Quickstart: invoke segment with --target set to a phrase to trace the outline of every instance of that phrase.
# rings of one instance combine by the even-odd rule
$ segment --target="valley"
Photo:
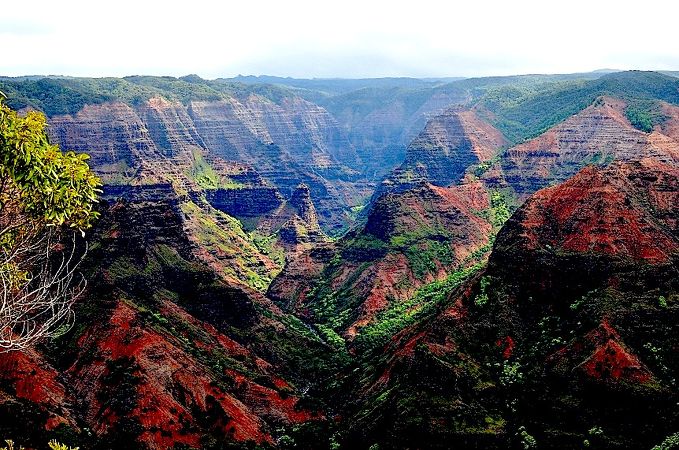
[[[90,154],[89,165],[103,183],[95,226],[87,231],[88,251],[80,268],[89,284],[76,304],[73,328],[28,350],[0,353],[0,434],[37,448],[52,438],[86,449],[397,449],[401,448],[526,449],[649,449],[679,432],[679,78],[663,72],[605,72],[453,79],[303,79],[258,77],[206,80],[197,76],[104,78],[0,77],[0,88],[13,110],[44,112],[51,141],[63,149]]]

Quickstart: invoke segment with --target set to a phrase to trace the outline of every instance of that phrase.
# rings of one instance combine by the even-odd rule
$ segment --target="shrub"
[[[652,450],[668,450],[679,449],[679,431],[665,438],[662,443],[653,447]]]
[[[55,440],[48,441],[49,450],[79,450],[79,447],[71,447],[64,444],[59,443]],[[0,448],[0,450],[22,450],[26,449],[23,446],[15,447],[14,441],[10,440],[5,440],[6,446]]]

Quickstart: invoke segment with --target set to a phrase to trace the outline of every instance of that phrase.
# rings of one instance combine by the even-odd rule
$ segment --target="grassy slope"
[[[251,94],[257,94],[275,102],[294,95],[289,89],[267,85],[249,85],[219,81],[210,81],[191,76],[179,78],[167,77],[134,76],[122,78],[0,78],[0,89],[8,98],[8,104],[15,109],[30,107],[43,111],[49,116],[64,114],[74,114],[88,104],[98,104],[110,101],[121,101],[132,105],[140,104],[152,97],[161,97],[186,103],[195,100],[212,101],[232,97],[245,97]]]
[[[653,109],[654,100],[660,100],[679,105],[679,80],[656,72],[643,72],[633,71],[609,74],[595,80],[579,80],[563,81],[539,85],[530,85],[522,86],[512,85],[489,90],[478,102],[477,107],[488,112],[488,119],[514,142],[519,142],[536,136],[593,103],[596,98],[603,95],[609,95],[628,100],[631,107],[648,111]]]

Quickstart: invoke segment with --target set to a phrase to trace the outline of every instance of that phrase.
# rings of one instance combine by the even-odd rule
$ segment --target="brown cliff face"
[[[303,166],[307,165],[331,171],[333,165],[341,164],[356,164],[357,157],[353,148],[339,130],[335,120],[322,108],[299,98],[286,98],[278,104],[258,96],[252,95],[243,100],[230,99],[219,102],[193,102],[189,105],[188,110],[206,146],[214,152],[228,160],[235,160],[248,163],[257,160],[272,173],[277,169],[274,161],[266,161],[254,152],[253,144],[267,145],[276,144],[287,158]]]
[[[91,153],[91,166],[108,183],[118,184],[154,182],[172,180],[192,192],[208,187],[219,188],[219,179],[229,186],[235,184],[246,190],[252,185],[259,188],[250,198],[253,211],[244,213],[254,215],[259,211],[269,208],[277,196],[269,182],[288,198],[301,181],[307,184],[319,209],[321,223],[328,228],[341,228],[348,221],[344,210],[366,196],[370,187],[365,181],[359,181],[355,170],[348,168],[357,166],[359,161],[354,149],[331,116],[323,108],[295,97],[283,99],[277,103],[253,94],[241,100],[233,97],[218,101],[196,101],[185,104],[154,98],[136,107],[118,102],[87,106],[72,116],[55,116],[50,118],[50,132],[54,140],[64,148]],[[244,186],[230,178],[228,166],[235,164],[248,165],[257,169],[255,177],[265,178]],[[221,203],[227,208],[234,202],[231,193],[217,192],[210,195],[218,208]],[[251,201],[264,193],[265,206]]]
[[[321,322],[327,317],[348,310],[349,314],[337,331],[353,337],[361,327],[373,322],[378,314],[392,305],[408,299],[424,284],[443,278],[455,268],[476,262],[476,255],[489,242],[492,226],[488,220],[480,217],[482,211],[491,208],[489,195],[480,183],[471,183],[444,189],[427,183],[403,192],[384,194],[371,208],[365,225],[344,237],[332,247],[308,251],[293,258],[270,286],[268,294],[280,302],[294,306],[294,310],[306,315],[310,321]],[[336,313],[318,311],[334,294]],[[318,274],[318,285],[311,291],[314,272]],[[324,263],[326,267],[319,274],[319,269]]]
[[[266,296],[289,311],[303,311],[306,299],[313,286],[337,252],[335,242],[325,242],[316,244],[288,258],[283,269],[272,281],[268,288]]]
[[[5,425],[15,420],[16,415],[23,415],[23,425],[27,434],[41,435],[60,426],[73,427],[77,428],[76,420],[68,407],[74,400],[64,383],[65,379],[39,352],[33,349],[27,349],[23,351],[14,351],[0,354],[0,417]],[[27,414],[21,414],[22,408]]]
[[[679,143],[670,136],[664,135],[657,131],[650,134],[634,129],[625,116],[625,103],[621,100],[606,97],[602,97],[589,107],[534,139],[509,149],[501,162],[506,182],[513,187],[520,196],[524,197],[547,185],[560,182],[575,174],[578,170],[587,164],[605,164],[614,160],[629,161],[644,158],[653,158],[666,163],[679,161]],[[666,129],[672,129],[672,125],[667,124]]]
[[[155,144],[158,151],[164,156],[170,158],[190,158],[193,149],[206,147],[203,142],[194,125],[186,109],[182,104],[165,100],[161,98],[153,98],[139,106],[137,110],[147,129],[149,136]]]
[[[194,256],[194,247],[186,231],[180,202],[148,196],[142,201],[117,202],[105,210],[95,232],[96,239],[85,263],[90,284],[84,299],[75,307],[79,325],[43,354],[35,351],[0,355],[0,366],[7,369],[0,378],[0,412],[6,417],[4,408],[20,402],[27,411],[37,409],[36,430],[61,424],[78,434],[80,429],[89,428],[93,436],[78,435],[78,443],[92,448],[103,443],[131,448],[163,449],[181,445],[199,449],[210,443],[234,444],[250,442],[263,445],[274,443],[279,428],[323,419],[322,414],[299,404],[299,394],[289,375],[299,376],[305,370],[295,366],[297,359],[310,360],[297,353],[323,349],[322,343],[289,327],[290,320],[266,298],[218,273]],[[1,427],[16,437],[23,426],[17,416],[13,416]],[[41,434],[34,435],[38,445]]]
[[[293,259],[301,252],[328,242],[328,238],[323,232],[320,227],[315,207],[310,195],[309,187],[304,184],[300,184],[293,193],[290,199],[280,208],[259,222],[257,229],[264,234],[277,235],[277,245],[283,248],[286,254],[286,261]]]
[[[347,204],[352,205],[367,194],[368,187],[362,182],[356,183],[356,173],[349,168],[357,162],[354,150],[335,122],[324,109],[300,99],[285,99],[279,105],[253,95],[242,101],[232,99],[219,102],[192,102],[188,109],[198,131],[210,153],[225,160],[243,162],[255,167],[262,176],[276,186],[285,198],[289,198],[300,181],[308,185],[315,203],[319,209],[321,222],[326,229],[339,229],[346,223],[344,211]],[[345,180],[340,184],[331,180]]]
[[[149,135],[145,125],[132,107],[122,103],[112,103],[103,105],[87,105],[74,116],[57,116],[49,119],[49,132],[53,140],[65,148],[80,152],[87,152],[91,157],[90,162],[95,171],[103,177],[104,181],[124,179],[128,180],[135,176],[145,158],[153,158],[157,152],[155,144]]]
[[[639,162],[613,163],[605,168],[587,167],[563,184],[538,191],[515,213],[498,234],[487,267],[446,293],[447,298],[425,318],[393,335],[378,357],[366,364],[360,375],[349,375],[346,380],[348,413],[349,444],[356,444],[377,435],[382,442],[447,447],[453,444],[483,448],[507,448],[507,441],[519,426],[525,427],[543,448],[576,448],[585,440],[608,449],[650,448],[660,437],[673,433],[677,423],[676,357],[679,290],[679,173],[676,167],[649,158]],[[599,436],[591,433],[593,423],[603,431]]]
[[[453,108],[437,116],[429,121],[422,132],[414,139],[408,147],[405,161],[382,185],[387,188],[393,185],[407,186],[423,180],[438,186],[446,186],[460,182],[468,168],[473,165],[490,160],[508,143],[499,131],[480,118],[473,111]]]
[[[665,117],[665,119],[656,130],[659,128],[661,133],[679,142],[679,107],[665,103],[661,103],[661,109],[662,113]]]
[[[296,215],[306,223],[307,227],[315,231],[319,231],[318,219],[314,205],[311,199],[309,188],[304,184],[300,184],[294,192],[289,202],[289,205],[296,210]]]

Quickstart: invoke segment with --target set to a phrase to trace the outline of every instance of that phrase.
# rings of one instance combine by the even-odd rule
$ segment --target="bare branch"
[[[0,284],[2,291],[0,298],[0,352],[21,349],[34,345],[37,341],[62,334],[71,328],[74,320],[73,305],[82,294],[86,286],[86,282],[82,276],[76,277],[76,269],[88,250],[86,243],[82,252],[77,249],[77,233],[73,233],[67,248],[64,244],[65,239],[59,239],[56,231],[48,229],[30,242],[25,242],[18,250],[16,246],[10,251],[0,251]],[[17,284],[17,271],[27,274],[24,281]]]

